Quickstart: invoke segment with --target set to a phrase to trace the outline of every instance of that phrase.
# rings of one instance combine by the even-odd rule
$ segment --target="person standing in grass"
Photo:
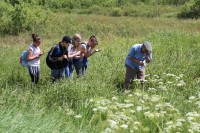
[[[72,44],[69,45],[67,52],[68,52],[67,57],[68,55],[68,63],[65,69],[65,76],[67,79],[72,78],[73,78],[73,73],[74,69],[73,58],[78,55],[79,55],[77,52],[76,48],[76,44],[77,42],[72,40]]]
[[[88,58],[94,54],[95,52],[99,52],[101,50],[96,49],[95,51],[95,47],[99,44],[98,43],[96,36],[92,35],[89,39],[88,41],[80,43],[80,39],[81,39],[80,35],[78,33],[78,37],[77,34],[75,34],[73,38],[74,41],[77,42],[77,52],[81,52],[80,53],[79,55],[74,57],[74,63],[76,72],[78,76],[80,76],[84,75],[88,66]]]
[[[126,73],[125,78],[125,89],[130,89],[130,85],[131,85],[133,81],[135,76],[137,75],[137,78],[141,80],[141,84],[145,83],[144,82],[145,76],[145,69],[146,63],[150,63],[152,60],[152,47],[150,42],[146,41],[142,44],[136,44],[132,46],[128,54],[128,55],[125,60]]]
[[[42,38],[41,40],[41,37],[37,34],[32,34],[33,43],[30,45],[27,51],[27,55],[28,67],[27,65],[28,69],[31,79],[32,83],[37,84],[39,80],[40,74],[40,58],[44,53],[44,52],[40,50],[39,46],[40,46]]]
[[[53,47],[51,49],[48,54],[47,59],[46,57],[46,62],[49,67],[51,70],[51,79],[53,83],[57,80],[60,79],[64,79],[65,75],[65,69],[68,64],[67,50],[69,46],[71,43],[71,38],[68,36],[64,36],[61,42],[60,42]]]

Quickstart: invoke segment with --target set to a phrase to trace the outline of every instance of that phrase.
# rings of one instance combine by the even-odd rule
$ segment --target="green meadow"
[[[40,48],[46,52],[41,58],[41,76],[38,85],[32,85],[30,81],[30,77],[25,67],[20,66],[19,59],[22,51],[27,49],[30,43],[32,42],[30,32],[24,32],[17,35],[5,35],[0,37],[0,120],[0,132],[39,132],[44,133],[55,132],[53,133],[62,132],[98,133],[102,132],[107,133],[132,133],[155,132],[172,133],[176,132],[189,133],[196,133],[200,132],[200,62],[199,54],[200,46],[200,20],[184,20],[173,17],[139,17],[123,16],[115,17],[99,15],[88,15],[56,12],[52,14],[51,20],[48,26],[44,27],[38,25],[39,29],[31,31],[37,33],[42,36],[42,43]],[[50,48],[60,41],[64,35],[72,35],[79,32],[83,39],[86,40],[93,34],[97,36],[99,40],[98,48],[102,50],[89,58],[89,66],[85,76],[81,78],[77,78],[74,72],[74,80],[64,80],[51,85],[50,80],[50,70],[45,63],[45,59]],[[136,79],[131,87],[131,91],[127,92],[123,90],[125,71],[124,61],[128,53],[131,46],[136,43],[141,43],[146,40],[151,41],[153,49],[153,60],[146,68],[146,79],[145,84],[142,88]]]

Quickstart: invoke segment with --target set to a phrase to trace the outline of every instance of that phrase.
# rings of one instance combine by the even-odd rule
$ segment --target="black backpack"
[[[55,67],[53,62],[49,60],[49,56],[52,51],[53,50],[55,46],[53,47],[52,47],[50,51],[49,50],[48,54],[46,58],[46,62],[47,66],[51,69],[55,69],[53,68]]]
[[[46,62],[47,66],[51,69],[58,69],[66,67],[68,65],[68,61],[66,60],[61,61],[63,62],[53,62],[49,59],[50,53],[56,54],[54,52],[56,51],[52,51],[56,48],[54,47],[59,47],[59,45],[56,45],[51,48],[51,49],[48,53],[46,58]],[[63,51],[64,53],[66,52],[64,51]]]

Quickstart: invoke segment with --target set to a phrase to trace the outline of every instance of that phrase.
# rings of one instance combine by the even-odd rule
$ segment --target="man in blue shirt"
[[[125,85],[125,89],[129,89],[133,81],[135,76],[137,75],[137,78],[140,79],[141,79],[141,81],[142,85],[145,78],[145,69],[146,63],[148,63],[152,61],[152,50],[151,43],[147,41],[146,41],[142,44],[136,44],[132,46],[125,61],[126,70]]]

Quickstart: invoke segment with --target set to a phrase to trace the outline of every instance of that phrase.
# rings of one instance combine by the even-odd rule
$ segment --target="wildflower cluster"
[[[171,104],[165,101],[165,98],[158,95],[150,95],[147,93],[137,89],[134,93],[130,93],[125,96],[122,100],[120,97],[113,96],[111,100],[101,98],[95,99],[90,100],[93,101],[90,105],[93,109],[93,115],[91,119],[91,124],[96,125],[97,129],[103,132],[200,132],[200,114],[197,112],[189,112],[184,115]],[[192,99],[194,98],[190,98],[190,100]]]

